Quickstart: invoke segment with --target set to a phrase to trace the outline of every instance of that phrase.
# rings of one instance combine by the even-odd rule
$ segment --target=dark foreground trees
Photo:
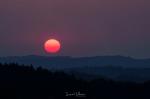
[[[138,98],[143,99],[150,99],[150,82],[141,83],[123,82],[118,82],[110,80],[103,79],[99,79],[91,81],[86,81],[79,79],[76,78],[72,75],[65,74],[64,72],[51,72],[45,69],[39,68],[35,69],[31,66],[27,66],[15,64],[11,64],[0,64],[0,99],[134,99]]]

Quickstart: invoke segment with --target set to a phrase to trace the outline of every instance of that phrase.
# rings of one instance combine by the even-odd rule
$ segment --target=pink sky
[[[52,36],[58,39],[63,43],[63,48],[59,55],[84,56],[107,55],[121,55],[139,57],[150,57],[150,48],[149,44],[150,40],[150,12],[149,14],[150,6],[150,0],[1,0],[0,3],[0,44],[2,47],[0,50],[0,56],[14,55],[18,55],[35,54],[45,55],[43,48],[43,44],[47,39],[51,38],[51,33],[53,32],[57,33]]]

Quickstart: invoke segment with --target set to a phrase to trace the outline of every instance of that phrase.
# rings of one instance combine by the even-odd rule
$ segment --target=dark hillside
[[[0,64],[0,99],[134,99],[138,98],[143,99],[149,99],[150,97],[149,93],[150,91],[150,84],[149,82],[143,83],[120,82],[116,82],[111,80],[101,79],[94,80],[90,81],[85,81],[80,79],[76,79],[73,75],[68,75],[60,71],[58,72],[51,72],[47,70],[40,67],[36,69],[33,68],[33,66],[25,66],[23,65],[21,66],[17,64]]]

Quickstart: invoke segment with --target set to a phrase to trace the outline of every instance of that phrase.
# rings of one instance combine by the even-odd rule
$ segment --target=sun
[[[44,48],[47,53],[56,53],[60,51],[61,45],[59,41],[55,39],[50,39],[46,41],[44,45]]]

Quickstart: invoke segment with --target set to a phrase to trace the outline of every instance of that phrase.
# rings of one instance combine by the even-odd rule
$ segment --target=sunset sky
[[[38,55],[52,55],[46,53],[43,49],[43,45],[45,41],[51,38],[57,39],[61,42],[62,46],[61,51],[55,55],[70,56],[88,56],[111,55],[117,55],[130,56],[140,58],[150,58],[150,0],[0,0],[0,56],[15,56],[35,54]]]

